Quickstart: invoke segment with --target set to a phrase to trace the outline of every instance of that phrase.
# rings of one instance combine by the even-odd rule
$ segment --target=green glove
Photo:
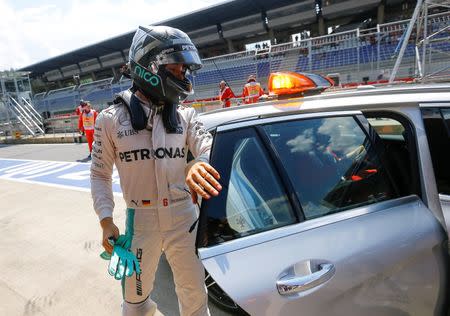
[[[112,246],[118,245],[119,246],[127,250],[129,250],[131,247],[132,238],[128,235],[119,235],[119,236],[115,242],[113,238],[109,238],[108,241]],[[103,251],[100,255],[101,258],[105,260],[110,260],[112,255],[105,251]]]
[[[122,279],[125,276],[129,277],[133,275],[135,270],[137,274],[141,274],[140,266],[135,255],[129,250],[131,246],[132,241],[129,235],[120,235],[115,242],[112,238],[108,239],[109,243],[114,246],[112,255],[105,251],[100,254],[100,257],[106,260],[110,260],[109,264],[108,269],[109,274],[118,280]]]
[[[114,247],[113,250],[112,255],[105,251],[100,254],[101,259],[110,260],[108,268],[108,272],[118,280],[123,279],[124,276],[130,277],[135,272],[139,275],[141,272],[140,265],[135,255],[130,250],[134,233],[134,219],[135,209],[127,208],[126,232],[125,235],[121,235],[115,240],[109,237],[108,242]]]
[[[109,265],[108,270],[109,274],[115,278],[115,279],[120,280],[124,278],[124,276],[131,277],[135,271],[139,275],[141,272],[139,263],[135,255],[130,251],[118,245],[115,245],[113,251]]]

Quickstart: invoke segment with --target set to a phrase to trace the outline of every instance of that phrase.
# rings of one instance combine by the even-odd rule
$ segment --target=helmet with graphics
[[[183,32],[175,28],[164,26],[152,26],[146,27],[140,26],[135,34],[129,51],[130,73],[134,86],[156,104],[176,104],[185,99],[193,92],[192,84],[186,76],[192,71],[200,69],[202,65],[198,52],[188,36]],[[170,72],[165,69],[166,64],[183,64],[185,73],[184,79],[180,79],[176,77]]]

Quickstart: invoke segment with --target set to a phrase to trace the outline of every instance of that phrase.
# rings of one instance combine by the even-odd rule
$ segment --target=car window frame
[[[207,236],[207,215],[205,211],[204,201],[200,207],[200,213],[197,234],[196,246],[198,254],[207,250],[219,248],[221,253],[238,249],[273,239],[274,238],[280,238],[290,231],[298,231],[298,225],[308,227],[308,229],[330,224],[339,221],[348,219],[365,214],[386,209],[396,205],[400,205],[419,197],[415,196],[399,197],[371,204],[351,208],[335,213],[304,221],[304,214],[297,196],[296,198],[300,206],[301,213],[298,219],[303,218],[303,220],[290,225],[269,230],[231,240],[210,246],[204,246],[203,237]],[[341,111],[316,112],[312,113],[295,113],[286,115],[264,118],[253,119],[241,122],[236,122],[220,125],[213,129],[215,136],[219,133],[242,128],[253,127],[258,131],[257,127],[269,123],[331,117],[353,117],[367,137],[373,144],[373,129],[369,124],[362,111],[356,110],[345,110]],[[395,191],[391,178],[386,179]],[[285,178],[285,175],[276,170],[281,178]],[[274,157],[270,157],[275,168],[278,169],[277,165],[273,162]],[[214,151],[215,141],[213,141],[211,152]],[[378,149],[376,149],[378,156],[381,160],[380,154]],[[217,255],[217,252],[211,252],[211,256]],[[260,137],[263,144],[267,142]],[[383,160],[379,162],[384,166]],[[274,150],[266,150],[270,153]]]

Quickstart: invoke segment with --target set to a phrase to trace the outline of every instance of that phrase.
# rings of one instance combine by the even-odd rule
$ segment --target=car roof
[[[302,98],[297,98],[282,100],[275,100],[246,105],[242,105],[229,108],[215,110],[199,114],[207,130],[223,124],[233,122],[237,122],[260,117],[278,116],[301,113],[352,110],[378,110],[384,107],[404,107],[414,105],[426,106],[427,103],[434,102],[450,102],[450,84],[409,84],[405,85],[399,85],[379,87],[369,86],[364,88],[332,90],[321,94]]]

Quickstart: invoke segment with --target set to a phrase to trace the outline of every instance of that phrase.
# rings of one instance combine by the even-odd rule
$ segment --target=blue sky
[[[27,66],[82,47],[135,30],[138,25],[147,25],[178,16],[223,2],[223,0],[135,0],[131,1],[123,0],[72,0],[60,1],[38,0],[0,0],[0,11],[2,15],[0,22],[0,71]]]

